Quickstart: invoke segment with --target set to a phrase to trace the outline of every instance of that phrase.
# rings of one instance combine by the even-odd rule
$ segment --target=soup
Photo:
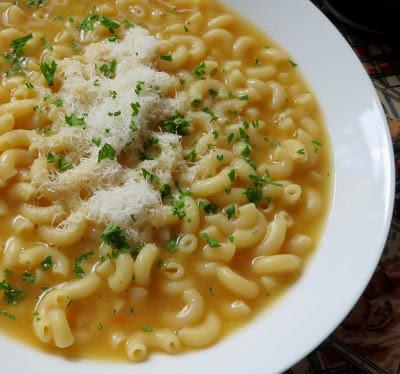
[[[330,173],[329,143],[316,100],[298,73],[297,63],[245,20],[215,1],[183,1],[131,0],[101,1],[33,0],[1,3],[2,21],[0,39],[2,81],[0,87],[0,211],[2,218],[0,237],[4,249],[0,256],[0,327],[5,333],[50,352],[72,357],[122,358],[141,362],[154,350],[171,354],[211,345],[258,314],[300,276],[307,258],[317,245],[330,203]]]

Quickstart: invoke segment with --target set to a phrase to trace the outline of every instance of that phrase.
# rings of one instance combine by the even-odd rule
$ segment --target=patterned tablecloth
[[[400,373],[400,180],[399,176],[400,164],[400,41],[376,40],[371,36],[358,34],[327,14],[352,47],[362,62],[370,77],[379,95],[387,117],[392,137],[396,162],[396,196],[394,212],[390,231],[383,255],[373,277],[364,293],[350,314],[327,340],[307,357],[287,372],[291,374],[322,373]],[[316,5],[326,13],[322,0],[312,0]]]

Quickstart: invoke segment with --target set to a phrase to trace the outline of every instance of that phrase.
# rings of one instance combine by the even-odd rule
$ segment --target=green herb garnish
[[[84,117],[79,118],[74,114],[69,115],[71,116],[66,115],[65,118],[66,123],[70,126],[72,127],[75,126],[83,126],[86,124],[85,119]]]
[[[46,62],[42,62],[40,65],[40,69],[43,75],[48,83],[49,86],[53,86],[54,84],[54,77],[57,67],[57,65],[55,61],[54,60],[48,63]]]
[[[50,270],[52,268],[53,264],[52,260],[52,256],[47,256],[42,262],[40,266],[40,268],[44,271]]]
[[[166,54],[168,55],[164,55],[160,57],[162,60],[169,61],[169,62],[173,60],[173,58],[171,54]]]
[[[220,243],[214,238],[210,236],[210,235],[206,233],[202,233],[201,235],[207,242],[210,247],[214,248],[221,247]]]
[[[117,64],[117,60],[113,59],[112,60],[105,64],[104,64],[99,67],[99,71],[106,77],[110,79],[112,79],[115,77],[115,73]]]
[[[114,160],[115,158],[116,153],[114,149],[110,144],[107,143],[102,146],[103,147],[99,150],[98,157],[98,162],[100,162],[105,159],[107,159]]]
[[[225,213],[228,219],[229,220],[233,218],[234,218],[236,211],[235,205],[233,204],[231,204],[226,208]]]
[[[73,168],[73,166],[70,162],[66,161],[64,157],[61,157],[53,154],[49,152],[47,155],[47,162],[56,164],[57,168],[61,171],[65,171]]]
[[[86,275],[85,271],[80,267],[81,263],[87,260],[90,256],[94,255],[94,252],[90,251],[90,252],[85,253],[75,259],[74,268],[74,272],[76,276],[80,278],[84,278]]]
[[[21,276],[21,280],[25,281],[25,282],[33,284],[36,280],[36,276],[30,273],[25,271]]]
[[[170,118],[161,123],[161,127],[163,131],[176,134],[179,135],[184,136],[189,134],[189,128],[191,124],[190,120],[186,120],[182,114],[178,112],[177,112]]]

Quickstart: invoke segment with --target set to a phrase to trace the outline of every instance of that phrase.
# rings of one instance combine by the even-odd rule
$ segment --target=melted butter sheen
[[[19,6],[0,2],[0,55],[12,51],[12,41],[32,33],[33,39],[28,41],[17,55],[1,62],[0,107],[0,182],[1,243],[0,266],[0,331],[42,350],[68,357],[143,360],[153,351],[176,353],[213,344],[267,309],[301,274],[309,256],[317,247],[331,200],[331,178],[330,143],[316,99],[299,74],[297,65],[289,55],[237,14],[215,2],[181,0],[165,2],[160,0],[74,1],[48,0],[43,3],[22,1]],[[127,29],[139,25],[161,42],[151,63],[157,70],[170,74],[176,82],[161,93],[165,97],[179,97],[183,116],[191,123],[190,133],[182,137],[182,150],[171,174],[182,189],[191,191],[191,198],[182,197],[184,217],[180,220],[171,210],[179,201],[164,200],[166,216],[155,218],[138,229],[144,246],[139,254],[123,254],[107,260],[107,246],[99,239],[107,225],[87,220],[77,239],[66,243],[43,234],[43,227],[55,227],[68,216],[77,212],[79,204],[91,198],[89,190],[67,191],[58,197],[39,193],[40,187],[32,181],[41,166],[33,160],[42,159],[45,174],[59,161],[48,162],[48,151],[29,149],[32,133],[46,137],[58,113],[63,119],[65,114],[55,101],[63,79],[56,74],[50,97],[44,94],[49,88],[40,71],[40,61],[51,62],[79,55],[86,46],[107,39],[112,43],[122,40]],[[136,153],[122,152],[117,158],[122,168],[142,168]],[[26,205],[51,208],[30,219]],[[76,164],[72,153],[60,146],[54,153]],[[25,106],[14,110],[6,105],[23,101]],[[61,298],[49,301],[57,287]],[[176,235],[180,240],[177,245],[167,245]],[[87,281],[73,291],[74,281]],[[116,268],[126,273],[116,280]],[[157,191],[162,187],[155,182],[149,186]],[[172,194],[179,195],[171,180]],[[16,296],[7,285],[18,290]],[[128,238],[131,247],[138,245]],[[49,255],[52,263],[46,266]]]

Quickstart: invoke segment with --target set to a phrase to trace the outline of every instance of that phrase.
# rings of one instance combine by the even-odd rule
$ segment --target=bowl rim
[[[328,19],[317,7],[307,0],[267,0],[277,10],[290,6],[308,16],[315,24],[325,28],[326,34],[335,39],[342,50],[347,56],[347,60],[357,72],[358,78],[372,100],[371,104],[374,109],[374,113],[380,120],[380,124],[387,124],[380,132],[385,159],[380,165],[386,168],[385,175],[386,179],[384,209],[386,213],[380,225],[380,236],[377,246],[370,255],[368,267],[364,269],[362,278],[352,294],[348,297],[353,302],[347,302],[345,307],[334,314],[329,325],[309,339],[305,347],[298,348],[287,360],[269,368],[271,372],[280,372],[286,370],[307,355],[327,338],[353,307],[362,293],[373,273],[382,253],[391,222],[391,213],[393,209],[395,185],[395,173],[392,143],[385,116],[379,99],[370,79],[353,51],[342,36]],[[23,344],[14,342],[5,337],[0,337],[0,342],[9,342],[9,351],[5,364],[14,365],[19,370],[35,361],[42,370],[44,362],[48,365],[43,372],[48,373],[56,367],[60,374],[68,373],[72,368],[77,373],[86,373],[90,372],[105,373],[114,368],[121,373],[127,373],[132,370],[132,366],[123,364],[98,361],[82,362],[79,368],[70,361],[62,361],[58,357],[50,356],[32,349],[23,351]],[[184,358],[188,358],[189,354],[173,357],[155,356],[157,360],[150,360],[148,365],[144,364],[139,366],[143,373],[150,373],[158,369],[162,370],[166,365],[178,372],[186,372],[184,368],[177,365]],[[211,352],[217,352],[218,348],[214,347],[193,354],[195,366],[194,372],[202,372],[203,365],[208,365],[207,354],[211,356]],[[229,367],[233,372],[242,372],[240,367],[236,365],[234,353],[226,353],[224,362],[216,362],[214,369],[225,369]],[[252,372],[261,372],[266,369],[264,357],[260,357],[257,361],[248,363],[248,369]],[[332,187],[333,200],[329,216],[334,210],[337,197],[337,173],[338,169],[335,164],[334,183]],[[265,31],[265,27],[261,27],[260,21],[247,16],[243,3],[241,8],[244,17],[249,19]],[[12,361],[13,349],[17,352],[24,352],[25,359]],[[225,341],[233,339],[233,335],[217,344],[221,346],[220,351],[228,346]],[[222,2],[229,5],[238,4],[242,0],[225,0]],[[250,0],[255,7],[263,5],[263,0]],[[240,332],[243,337],[251,335],[242,334],[254,323],[250,322]],[[315,92],[317,92],[311,83],[307,73],[303,75]],[[273,36],[272,40],[277,40],[278,44],[286,48],[283,42]],[[333,161],[336,162],[337,154],[333,148]],[[310,262],[320,255],[317,250]],[[274,313],[278,309],[275,304],[271,309]],[[272,19],[269,27],[274,27],[275,23]],[[290,291],[291,297],[295,291],[294,287]],[[276,304],[280,305],[284,301],[280,299]],[[288,295],[284,295],[283,299],[287,299]],[[257,317],[258,323],[261,317]],[[326,122],[330,119],[326,117]],[[239,335],[238,331],[234,335]]]

